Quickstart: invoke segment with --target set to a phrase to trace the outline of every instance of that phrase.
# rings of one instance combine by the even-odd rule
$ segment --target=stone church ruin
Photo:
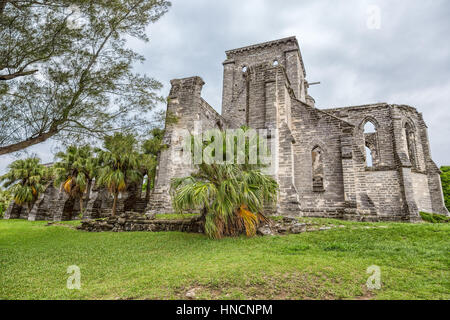
[[[127,211],[161,213],[173,213],[169,191],[171,178],[185,176],[193,171],[193,166],[176,162],[174,157],[182,148],[181,142],[174,138],[174,132],[180,129],[194,131],[194,121],[201,121],[205,129],[212,128],[225,129],[238,128],[244,125],[256,129],[276,130],[278,134],[271,137],[271,143],[276,145],[275,177],[280,187],[277,205],[271,214],[287,216],[324,217],[365,221],[420,221],[420,211],[449,215],[444,203],[439,169],[432,159],[426,125],[421,114],[412,106],[383,103],[328,109],[316,109],[314,99],[308,93],[309,84],[298,42],[295,37],[281,39],[227,51],[223,67],[223,91],[222,114],[218,113],[200,96],[204,82],[199,76],[172,80],[167,111],[175,115],[179,121],[166,124],[164,142],[168,147],[160,153],[155,185],[149,201],[145,201],[139,185],[135,185],[121,196],[118,213]],[[6,213],[6,218],[27,218],[31,220],[57,220],[74,219],[70,214],[76,211],[77,202],[70,199],[50,185],[36,203],[30,214],[13,203]],[[86,217],[93,218],[107,215],[112,201],[106,191],[94,186],[86,202]]]

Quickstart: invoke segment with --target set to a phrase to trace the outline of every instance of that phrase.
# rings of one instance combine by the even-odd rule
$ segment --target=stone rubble
[[[188,220],[156,220],[154,215],[147,215],[136,213],[128,212],[116,217],[110,217],[106,219],[88,220],[82,221],[80,226],[76,229],[92,232],[103,232],[110,231],[115,232],[146,231],[150,232],[173,231],[196,233],[202,233],[203,229],[199,221],[194,219]]]

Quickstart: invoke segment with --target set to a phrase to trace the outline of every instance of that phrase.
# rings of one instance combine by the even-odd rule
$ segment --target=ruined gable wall
[[[365,154],[364,141],[364,125],[369,121],[373,123],[377,130],[376,138],[378,145],[379,155],[379,161],[378,168],[389,169],[395,169],[396,165],[396,161],[394,153],[394,148],[392,140],[392,132],[391,116],[388,104],[380,104],[378,105],[330,109],[326,109],[322,110],[329,113],[354,125],[356,129],[355,132],[355,142],[361,150],[361,153]]]
[[[426,133],[426,128],[421,115],[414,108],[407,106],[391,105],[381,104],[330,109],[324,110],[354,124],[358,129],[355,134],[355,141],[361,151],[360,158],[365,161],[363,125],[366,121],[370,121],[377,127],[376,139],[378,146],[379,163],[372,168],[363,167],[357,170],[360,199],[363,203],[361,208],[376,212],[380,215],[409,215],[407,206],[416,206],[418,210],[430,210],[437,212],[433,207],[433,198],[437,198],[436,202],[440,202],[440,192],[433,191],[430,187],[430,179],[432,180],[431,185],[435,186],[433,175],[430,170],[434,163],[429,155],[428,139]],[[416,165],[412,166],[409,157],[404,126],[407,121],[414,129],[414,156]]]
[[[358,204],[358,208],[361,214],[366,215],[401,215],[403,211],[402,193],[399,175],[396,164],[392,134],[392,127],[390,110],[388,104],[378,104],[365,106],[331,109],[324,110],[325,112],[330,113],[354,125],[355,126],[354,137],[355,148],[354,166],[356,182],[356,189]],[[364,126],[367,121],[371,122],[375,125],[376,129],[375,139],[377,144],[377,152],[378,162],[376,166],[372,168],[366,168],[366,161],[364,131]]]

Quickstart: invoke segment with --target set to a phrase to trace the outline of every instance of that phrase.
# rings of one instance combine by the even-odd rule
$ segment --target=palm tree
[[[50,179],[50,171],[44,165],[40,164],[40,158],[29,158],[27,159],[15,161],[8,166],[9,172],[0,177],[0,182],[4,182],[2,185],[10,191],[16,204],[21,205],[27,205],[28,211],[32,210],[33,205],[38,198],[40,193],[45,192],[45,185]]]
[[[157,157],[151,154],[140,154],[139,158],[140,168],[141,175],[144,177],[147,176],[147,180],[145,184],[145,189],[146,193],[145,195],[145,199],[148,203],[148,201],[150,197],[150,190],[153,188],[154,184],[154,180],[156,175],[157,161]]]
[[[272,177],[262,174],[259,169],[249,169],[242,165],[230,164],[201,164],[196,173],[188,177],[173,179],[171,189],[173,204],[176,211],[181,213],[185,210],[191,210],[202,209],[201,221],[204,225],[205,233],[212,238],[221,238],[225,236],[236,236],[244,231],[249,236],[254,236],[259,222],[266,220],[263,211],[264,205],[276,202],[278,184]]]
[[[113,136],[105,137],[104,150],[99,151],[99,159],[101,166],[98,177],[98,184],[102,186],[106,186],[114,198],[112,212],[112,216],[116,215],[118,195],[127,189],[127,184],[131,182],[138,182],[142,176],[139,170],[139,155],[136,151],[136,139],[131,135],[125,135],[117,133]]]
[[[147,176],[146,187],[146,191],[145,200],[148,201],[150,196],[150,190],[153,188],[154,184],[159,153],[166,147],[163,143],[164,130],[159,128],[155,128],[150,131],[151,138],[145,141],[142,146],[142,153],[140,156],[140,162],[141,172],[142,176]]]
[[[66,151],[57,153],[56,158],[62,160],[54,165],[55,177],[55,186],[59,186],[71,197],[79,200],[81,216],[84,212],[84,194],[88,194],[97,170],[97,159],[93,156],[93,152],[91,146],[84,146],[80,147],[74,146],[69,146]]]

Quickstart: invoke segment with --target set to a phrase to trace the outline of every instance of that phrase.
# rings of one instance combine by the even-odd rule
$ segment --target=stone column
[[[346,214],[355,214],[357,206],[356,196],[355,179],[355,171],[353,155],[353,145],[355,144],[353,136],[353,128],[349,126],[349,127],[343,129],[343,134],[341,137],[341,145],[342,167],[343,173],[344,193],[346,209]]]
[[[293,49],[285,52],[286,68],[286,72],[292,88],[296,98],[300,101],[305,102],[305,97],[304,92],[301,88],[303,84],[304,78],[300,60],[299,51],[298,49]]]
[[[167,148],[163,150],[159,156],[159,163],[157,168],[155,185],[146,208],[146,213],[172,213],[173,211],[170,194],[169,195],[171,179],[175,177],[183,177],[188,175],[192,172],[193,168],[192,164],[182,163],[177,163],[176,158],[183,150],[181,138],[183,138],[178,136],[178,130],[187,130],[193,134],[195,122],[199,120],[201,116],[200,111],[201,97],[201,93],[204,82],[200,77],[189,77],[191,78],[177,79],[171,81],[172,86],[167,107],[168,112],[176,116],[178,120],[174,123],[166,123],[165,134],[163,141]]]
[[[232,120],[233,108],[232,102],[233,98],[234,84],[235,62],[233,59],[227,59],[223,64],[224,69],[223,80],[223,85],[222,108],[222,114],[226,121],[232,124],[236,122]]]
[[[53,187],[53,181],[47,184],[44,192],[40,195],[38,199],[33,206],[32,210],[29,214],[28,219],[30,221],[34,221],[45,220],[50,219],[51,215],[51,201],[58,195],[58,190]]]
[[[271,143],[274,143],[277,154],[273,155],[272,159],[276,158],[274,165],[275,172],[274,177],[277,181],[279,185],[279,193],[277,209],[279,215],[298,216],[302,214],[300,206],[299,196],[295,186],[294,159],[294,148],[295,140],[292,134],[291,129],[287,122],[290,120],[290,110],[286,110],[286,106],[290,106],[291,98],[288,92],[288,81],[282,67],[268,68],[265,73],[266,121],[266,127],[270,130],[277,129],[278,133],[272,136]]]
[[[413,188],[412,175],[411,171],[412,165],[404,148],[404,144],[402,132],[402,116],[398,109],[394,106],[390,106],[390,110],[392,122],[392,133],[395,157],[396,158],[397,168],[401,180],[400,183],[402,189],[404,204],[404,211],[405,219],[411,221],[416,221],[420,220],[419,210],[416,202]]]

